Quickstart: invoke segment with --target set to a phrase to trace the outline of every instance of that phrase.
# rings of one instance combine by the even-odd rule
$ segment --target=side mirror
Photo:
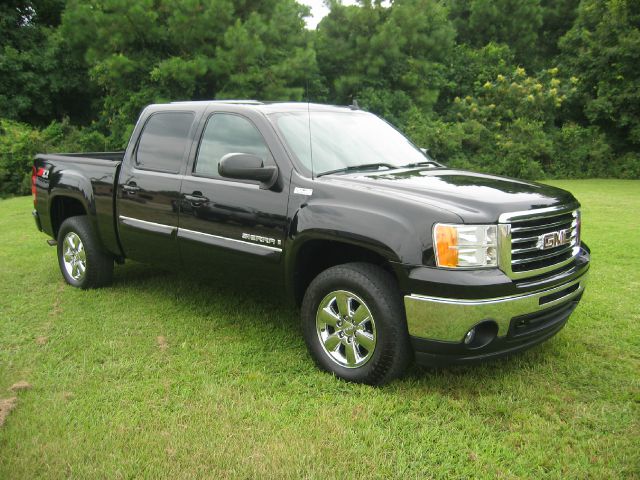
[[[261,183],[260,188],[265,189],[271,188],[276,182],[278,175],[278,170],[276,166],[264,166],[261,158],[253,154],[235,153],[231,153],[222,157],[218,165],[218,172],[223,177],[246,180],[255,180]]]

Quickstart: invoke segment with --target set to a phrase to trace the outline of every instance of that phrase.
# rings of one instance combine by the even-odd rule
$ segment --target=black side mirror
[[[235,153],[231,153],[222,157],[218,165],[218,171],[221,176],[234,179],[253,180],[261,182],[260,188],[265,189],[271,188],[276,182],[278,175],[278,170],[276,166],[264,166],[261,158],[253,154]]]

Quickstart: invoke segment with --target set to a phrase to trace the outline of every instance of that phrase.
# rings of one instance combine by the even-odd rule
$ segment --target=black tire
[[[113,257],[102,250],[98,239],[91,226],[86,215],[67,218],[59,228],[57,243],[57,252],[59,267],[64,278],[67,283],[77,288],[86,289],[103,287],[111,283],[113,275],[114,263]],[[69,235],[69,239],[75,239],[74,234],[79,238],[84,255],[82,256],[84,268],[83,274],[78,274],[78,278],[74,278],[73,271],[68,271],[65,261],[65,240]]]
[[[402,375],[411,361],[413,356],[408,333],[401,293],[393,276],[378,266],[366,263],[349,263],[330,268],[318,275],[310,284],[304,296],[301,310],[303,335],[310,353],[318,367],[348,381],[373,385],[382,385]],[[316,328],[316,319],[321,303],[331,302],[330,297],[337,291],[353,292],[357,298],[350,297],[347,304],[359,307],[361,298],[374,320],[376,341],[371,354],[357,346],[358,352],[369,357],[363,365],[358,366],[356,361],[351,367],[342,365],[339,360],[335,360],[323,344],[321,329]],[[349,340],[355,339],[357,333],[344,340],[344,331],[327,327],[332,336],[335,332],[342,337],[343,345],[332,351],[339,356]]]

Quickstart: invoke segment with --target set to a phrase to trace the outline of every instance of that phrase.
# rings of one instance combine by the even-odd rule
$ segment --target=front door
[[[176,235],[178,226],[180,190],[182,178],[181,171],[188,155],[188,148],[191,144],[190,133],[193,127],[195,115],[191,112],[177,111],[163,111],[150,115],[144,125],[140,138],[129,162],[126,162],[120,175],[117,196],[119,237],[126,257],[143,262],[160,264],[171,267],[179,266],[180,261]]]
[[[261,277],[273,278],[281,259],[286,225],[287,189],[279,188],[268,190],[260,189],[258,182],[234,180],[220,177],[218,173],[218,163],[223,156],[229,153],[247,153],[262,157],[264,165],[275,164],[272,154],[256,125],[246,117],[233,113],[215,112],[207,119],[192,169],[183,179],[180,206],[181,212],[178,239],[183,260],[188,267],[211,272],[223,267],[228,272],[250,271],[252,278]]]

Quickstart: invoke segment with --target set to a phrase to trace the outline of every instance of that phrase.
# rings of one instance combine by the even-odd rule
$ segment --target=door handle
[[[127,184],[123,185],[122,190],[132,195],[136,193],[136,192],[140,190],[140,187],[139,187],[134,183],[130,184]]]
[[[201,194],[200,192],[195,192],[192,194],[186,194],[185,193],[184,198],[188,201],[194,206],[198,206],[209,201],[209,199]]]

